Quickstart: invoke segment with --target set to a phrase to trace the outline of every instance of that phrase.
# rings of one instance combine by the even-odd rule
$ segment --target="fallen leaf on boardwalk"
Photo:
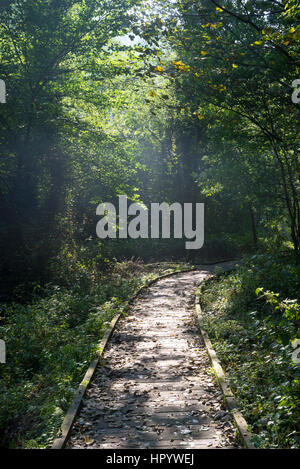
[[[192,433],[192,431],[187,429],[184,429],[180,430],[180,433],[183,434],[183,435]]]
[[[139,301],[137,307],[133,306],[134,318],[126,318],[120,323],[98,368],[83,403],[83,407],[75,424],[68,447],[108,448],[113,449],[135,447],[143,448],[156,447],[156,443],[167,440],[172,443],[177,440],[181,448],[197,447],[198,440],[193,438],[193,431],[209,431],[215,435],[206,434],[202,436],[207,439],[207,447],[216,446],[216,424],[222,431],[222,442],[225,438],[224,421],[214,421],[214,417],[220,410],[221,401],[216,385],[207,374],[209,363],[204,348],[198,344],[198,334],[189,318],[188,300],[192,290],[188,292],[188,285],[193,286],[194,274],[184,274],[181,288],[179,280],[170,280],[150,288],[143,302]],[[234,439],[234,427],[228,434]],[[141,441],[145,439],[145,435],[150,435],[149,442]],[[81,435],[84,431],[88,431],[88,436]],[[178,289],[177,297],[173,292]],[[186,292],[186,297],[182,295],[182,291]],[[211,419],[214,423],[210,428]]]

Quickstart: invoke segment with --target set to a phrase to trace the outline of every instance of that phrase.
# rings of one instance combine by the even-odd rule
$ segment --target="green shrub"
[[[224,366],[241,408],[254,433],[254,443],[260,448],[300,448],[300,367],[292,361],[293,347],[292,343],[295,338],[300,338],[299,323],[299,279],[300,270],[296,259],[290,256],[255,255],[244,260],[243,266],[232,273],[213,280],[208,283],[201,297],[206,327],[218,354]]]

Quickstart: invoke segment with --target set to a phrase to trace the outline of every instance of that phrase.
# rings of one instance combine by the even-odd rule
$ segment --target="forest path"
[[[139,296],[131,308],[129,316],[121,318],[108,346],[104,359],[98,367],[84,400],[82,408],[76,420],[66,447],[70,449],[85,448],[95,449],[162,448],[201,448],[229,448],[238,447],[235,437],[235,432],[230,414],[223,407],[221,394],[217,385],[208,372],[210,365],[204,345],[195,324],[193,314],[195,288],[219,267],[226,270],[232,267],[232,263],[227,262],[195,272],[183,273],[160,280]]]

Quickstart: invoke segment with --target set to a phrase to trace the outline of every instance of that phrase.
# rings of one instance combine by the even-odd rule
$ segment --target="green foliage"
[[[1,315],[6,321],[0,328],[0,335],[7,343],[7,365],[1,368],[1,396],[0,429],[6,440],[16,438],[18,445],[23,444],[22,439],[32,436],[38,444],[48,445],[53,438],[63,415],[66,411],[75,390],[96,350],[97,344],[113,316],[118,313],[130,289],[132,293],[137,281],[131,282],[120,278],[118,282],[99,284],[99,287],[88,294],[84,292],[75,292],[58,287],[49,287],[41,292],[45,298],[36,298],[31,304],[24,306],[19,304],[1,305]],[[14,430],[14,426],[20,426],[20,436]]]
[[[255,0],[250,2],[203,0],[159,0],[148,3],[130,0],[2,0],[0,7],[0,76],[7,84],[7,102],[0,111],[0,234],[1,314],[0,337],[8,342],[9,364],[2,368],[0,426],[6,441],[12,438],[18,446],[45,447],[53,437],[76,387],[108,323],[136,288],[157,272],[178,269],[174,264],[145,268],[135,259],[203,262],[236,256],[240,252],[300,249],[298,107],[291,102],[292,82],[299,74],[299,26],[296,19],[300,8],[296,0],[281,2]],[[298,267],[290,257],[255,256],[247,260],[246,267],[213,287],[215,297],[206,292],[205,299],[222,319],[217,323],[209,316],[225,364],[239,363],[243,373],[240,398],[258,435],[258,444],[264,446],[297,444],[297,397],[299,383],[289,357],[292,339],[299,337]],[[148,205],[153,202],[206,202],[206,244],[200,252],[187,252],[180,240],[96,240],[96,205],[102,202],[116,203],[120,194]],[[238,388],[240,372],[232,365],[232,380]],[[260,423],[258,416],[267,415],[270,425]],[[267,377],[261,377],[262,362]]]
[[[272,236],[270,225],[281,223],[289,226],[290,236],[296,250],[300,250],[299,203],[299,145],[298,136],[299,106],[293,104],[291,98],[293,81],[300,74],[298,61],[300,32],[296,16],[299,7],[296,1],[282,3],[258,0],[247,2],[225,1],[221,4],[214,0],[191,1],[169,2],[170,14],[163,19],[164,28],[161,37],[178,56],[167,59],[158,57],[165,62],[160,73],[169,77],[176,87],[177,106],[184,112],[186,124],[196,142],[192,152],[197,161],[195,175],[203,195],[214,201],[215,216],[219,216],[218,208],[222,208],[236,230],[252,230],[254,247],[258,244],[258,230],[267,231],[267,237]],[[188,160],[188,151],[184,156]]]
[[[114,316],[121,312],[126,312],[125,304],[138,288],[160,275],[182,270],[188,266],[178,264],[162,263],[147,266],[136,261],[110,263],[109,272],[99,274],[89,271],[90,288],[84,281],[81,287],[80,282],[63,286],[48,285],[44,288],[38,288],[31,301],[25,305],[16,302],[1,305],[1,314],[0,337],[7,342],[7,364],[0,368],[1,379],[0,384],[1,401],[0,406],[0,436],[2,445],[19,448],[44,448],[50,446],[58,431],[59,427],[77,388],[97,350],[97,346]],[[65,266],[65,276],[69,266]]]
[[[260,448],[299,448],[300,396],[300,368],[292,360],[293,347],[292,343],[295,338],[300,338],[299,305],[299,278],[300,268],[293,258],[284,256],[258,255],[244,260],[243,266],[235,272],[219,279],[211,281],[206,287],[201,298],[205,319],[205,326],[208,330],[243,412],[254,433],[254,443]],[[271,290],[278,292],[274,294]]]
[[[89,234],[89,223],[94,214],[95,204],[89,204],[93,197],[99,204],[103,197],[113,198],[122,184],[128,186],[130,192],[133,163],[128,158],[120,139],[106,136],[101,125],[100,112],[110,104],[107,96],[108,80],[117,73],[123,72],[124,67],[112,66],[107,58],[111,52],[109,44],[113,37],[125,32],[131,22],[129,8],[137,3],[130,0],[113,1],[109,0],[74,0],[54,1],[26,0],[22,2],[13,0],[1,6],[0,25],[0,74],[7,84],[7,103],[1,107],[0,122],[1,167],[0,206],[2,215],[0,225],[1,271],[6,278],[8,292],[15,284],[25,281],[45,281],[48,260],[59,252],[63,238],[76,230],[83,217],[87,221]],[[69,224],[67,232],[62,233],[66,217]]]

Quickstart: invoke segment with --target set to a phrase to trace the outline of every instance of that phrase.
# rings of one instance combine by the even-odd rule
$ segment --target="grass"
[[[7,349],[7,363],[0,368],[0,424],[1,446],[12,448],[47,448],[51,445],[59,429],[63,418],[93,356],[99,343],[112,319],[123,310],[124,305],[137,289],[159,275],[179,271],[187,267],[183,264],[173,264],[167,263],[147,265],[132,261],[111,263],[108,273],[99,275],[95,272],[84,267],[81,260],[79,269],[70,256],[71,265],[67,274],[68,282],[63,282],[58,278],[58,285],[50,284],[45,287],[36,289],[30,301],[25,304],[17,301],[0,305],[0,338],[5,340]]]
[[[300,366],[295,364],[292,358],[293,348],[292,341],[300,338],[300,322],[299,289],[300,269],[295,258],[287,256],[258,255],[245,259],[242,267],[232,273],[210,280],[201,291],[201,304],[204,315],[204,326],[209,334],[242,410],[253,431],[253,441],[257,448],[300,448]]]

